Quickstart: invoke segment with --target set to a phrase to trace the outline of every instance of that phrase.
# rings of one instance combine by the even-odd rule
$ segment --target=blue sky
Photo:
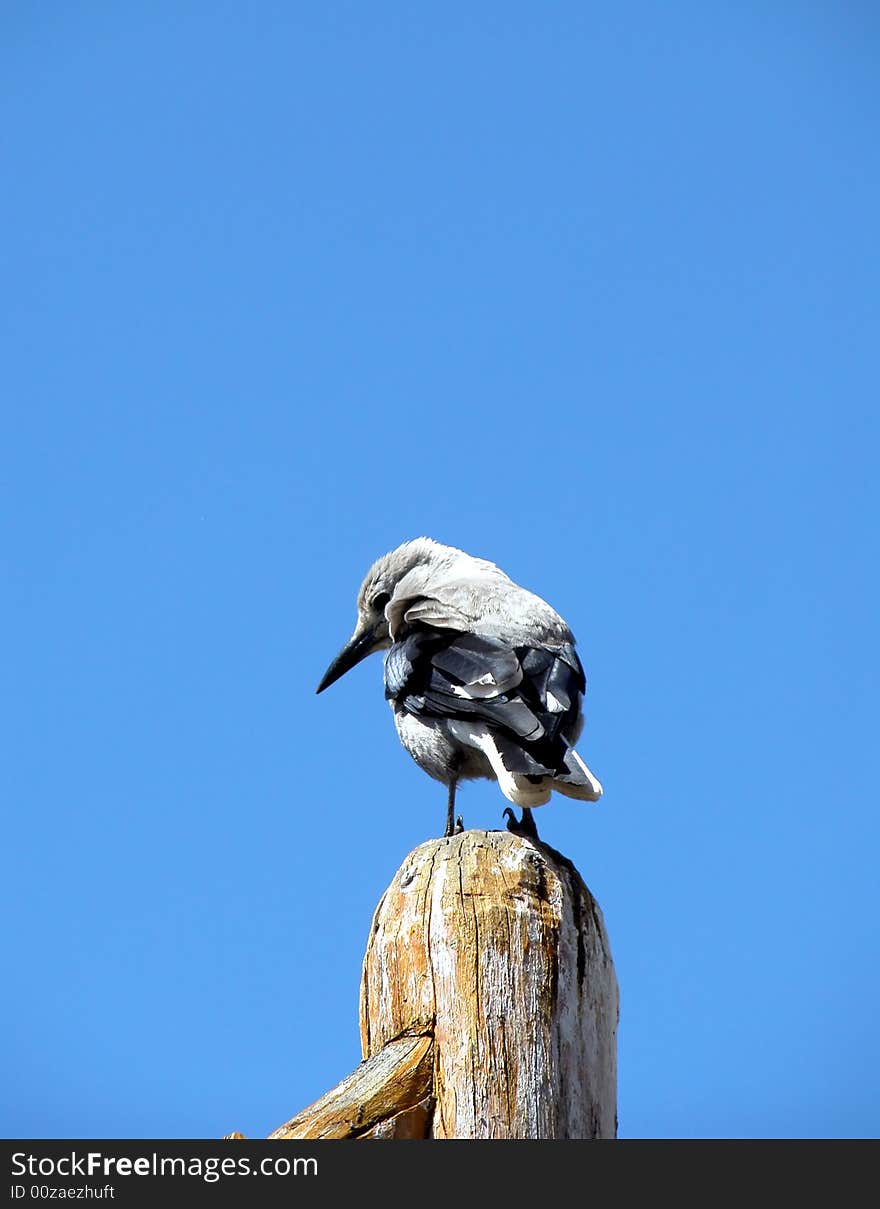
[[[383,700],[378,657],[316,699],[313,687],[351,628],[359,580],[377,554],[422,533],[491,559],[556,605],[575,630],[589,680],[584,754],[607,788],[600,806],[557,800],[538,814],[542,835],[574,860],[604,909],[621,986],[619,1118],[623,1137],[877,1136],[880,1124],[876,735],[878,263],[878,17],[869,5],[518,4],[233,4],[5,5],[0,23],[0,135],[3,145],[0,499],[5,672],[0,700],[7,992],[0,1007],[3,1136],[214,1137],[233,1129],[260,1137],[336,1082],[358,1062],[357,983],[372,910],[407,852],[443,829],[444,795],[400,750]],[[504,799],[484,782],[460,794],[467,825],[499,828]]]

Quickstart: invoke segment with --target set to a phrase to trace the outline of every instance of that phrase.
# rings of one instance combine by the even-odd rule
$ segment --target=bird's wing
[[[422,596],[406,603],[402,618],[404,624],[409,627],[423,625],[463,631],[470,628],[470,616],[466,608],[466,600],[463,593],[455,604],[450,597],[452,593],[444,593],[446,599],[442,600],[435,596]]]
[[[584,677],[579,658],[570,642],[555,649],[533,646],[512,646],[497,638],[419,626],[390,648],[385,661],[385,694],[414,715],[486,722],[522,742],[555,747],[557,736],[564,735],[577,722]]]

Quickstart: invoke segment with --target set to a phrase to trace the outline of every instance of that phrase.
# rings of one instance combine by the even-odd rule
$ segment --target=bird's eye
[[[371,600],[371,607],[374,612],[383,612],[391,597],[389,592],[380,592]]]

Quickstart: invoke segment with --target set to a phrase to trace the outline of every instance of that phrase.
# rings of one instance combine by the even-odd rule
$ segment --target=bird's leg
[[[534,840],[539,840],[537,829],[531,809],[523,806],[521,819],[517,820],[513,811],[509,807],[504,810],[503,815],[508,820],[506,826],[511,833],[522,836],[526,836]]]
[[[526,835],[535,840],[539,839],[537,828],[531,808],[523,807],[520,823],[520,830],[522,834]]]
[[[446,827],[444,834],[445,839],[456,833],[456,822],[454,813],[457,782],[457,776],[453,776],[449,781]],[[460,817],[458,822],[461,823]],[[463,826],[459,829],[463,830]]]

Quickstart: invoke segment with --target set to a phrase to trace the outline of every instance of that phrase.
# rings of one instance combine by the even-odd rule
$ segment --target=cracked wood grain
[[[430,1096],[433,1060],[433,1042],[431,1036],[410,1036],[393,1039],[363,1062],[338,1085],[272,1133],[270,1139],[337,1139],[367,1136],[414,1137],[420,1121],[425,1130],[420,1136],[426,1136],[427,1102]],[[381,1125],[393,1132],[374,1133]]]
[[[364,1055],[373,1053],[404,1028],[434,1030],[432,1138],[604,1138],[616,1136],[616,1039],[619,994],[601,912],[572,864],[548,847],[505,832],[471,831],[423,844],[408,856],[376,910],[365,959],[361,993],[361,1034]]]
[[[472,831],[422,844],[407,857],[375,910],[361,978],[360,1025],[364,1061],[338,1085],[269,1136],[276,1138],[406,1139],[411,1138],[612,1138],[616,1136],[616,1049],[618,988],[601,911],[572,863],[548,846],[509,832]]]

